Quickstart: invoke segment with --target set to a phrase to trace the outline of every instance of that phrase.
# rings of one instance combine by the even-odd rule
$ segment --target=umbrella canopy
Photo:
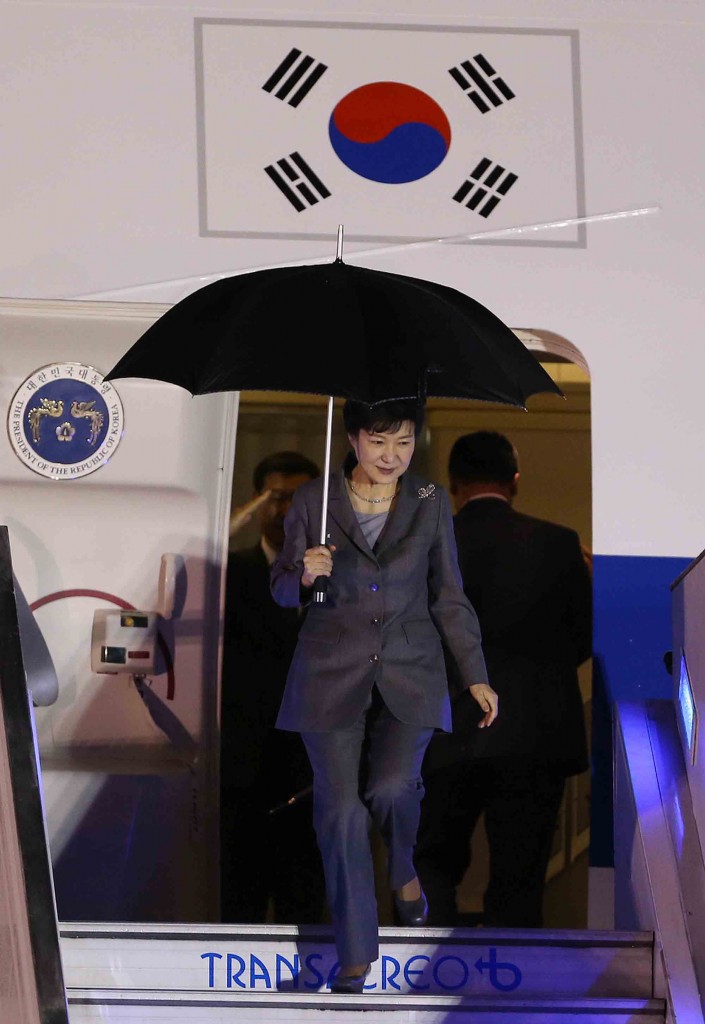
[[[229,277],[209,284],[176,303],[144,333],[105,378],[143,377],[175,383],[194,395],[233,390],[280,390],[357,399],[371,404],[388,399],[432,396],[489,400],[523,407],[528,396],[540,392],[562,392],[510,328],[479,302],[454,289],[425,280],[348,265],[338,258],[333,263],[267,269]]]
[[[510,328],[484,306],[459,291],[421,279],[346,265],[342,260],[342,225],[338,235],[338,256],[332,264],[272,268],[229,277],[203,287],[169,308],[134,344],[104,379],[139,377],[171,382],[197,395],[223,391],[272,390],[328,395],[328,407],[320,543],[325,545],[333,408],[333,397],[351,398],[371,404],[399,397],[423,400],[428,396],[479,399],[521,406],[534,392],[562,392]],[[326,577],[315,581],[313,601],[321,604],[326,598]]]

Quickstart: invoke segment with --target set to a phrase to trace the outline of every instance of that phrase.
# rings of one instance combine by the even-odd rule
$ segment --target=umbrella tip
[[[343,245],[343,240],[344,226],[339,223],[337,235],[336,261],[342,261]]]

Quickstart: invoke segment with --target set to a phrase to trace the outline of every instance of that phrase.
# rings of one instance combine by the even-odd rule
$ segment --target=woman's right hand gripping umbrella
[[[307,588],[312,587],[316,579],[321,576],[330,577],[333,569],[333,561],[332,554],[335,550],[335,546],[319,545],[306,550],[303,557],[303,563],[304,569],[301,580],[302,586]]]

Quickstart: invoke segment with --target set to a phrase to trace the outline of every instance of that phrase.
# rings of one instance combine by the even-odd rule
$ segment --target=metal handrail
[[[59,944],[59,934],[52,874],[42,802],[40,778],[31,702],[22,654],[8,530],[0,525],[0,705],[0,790],[4,797],[0,809],[0,859],[5,877],[10,883],[5,894],[4,909],[10,920],[6,921],[8,942],[17,945],[10,956],[3,955],[3,962],[16,968],[16,977],[1,980],[0,992],[10,1000],[13,1010],[21,1012],[23,1024],[68,1024],[69,1019]]]

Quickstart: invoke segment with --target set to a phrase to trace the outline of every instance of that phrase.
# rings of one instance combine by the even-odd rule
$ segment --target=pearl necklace
[[[396,496],[396,489],[393,494],[386,497],[374,498],[367,498],[360,494],[355,488],[350,478],[348,478],[347,482],[350,489],[359,499],[368,503],[372,503],[376,504],[390,501]]]

